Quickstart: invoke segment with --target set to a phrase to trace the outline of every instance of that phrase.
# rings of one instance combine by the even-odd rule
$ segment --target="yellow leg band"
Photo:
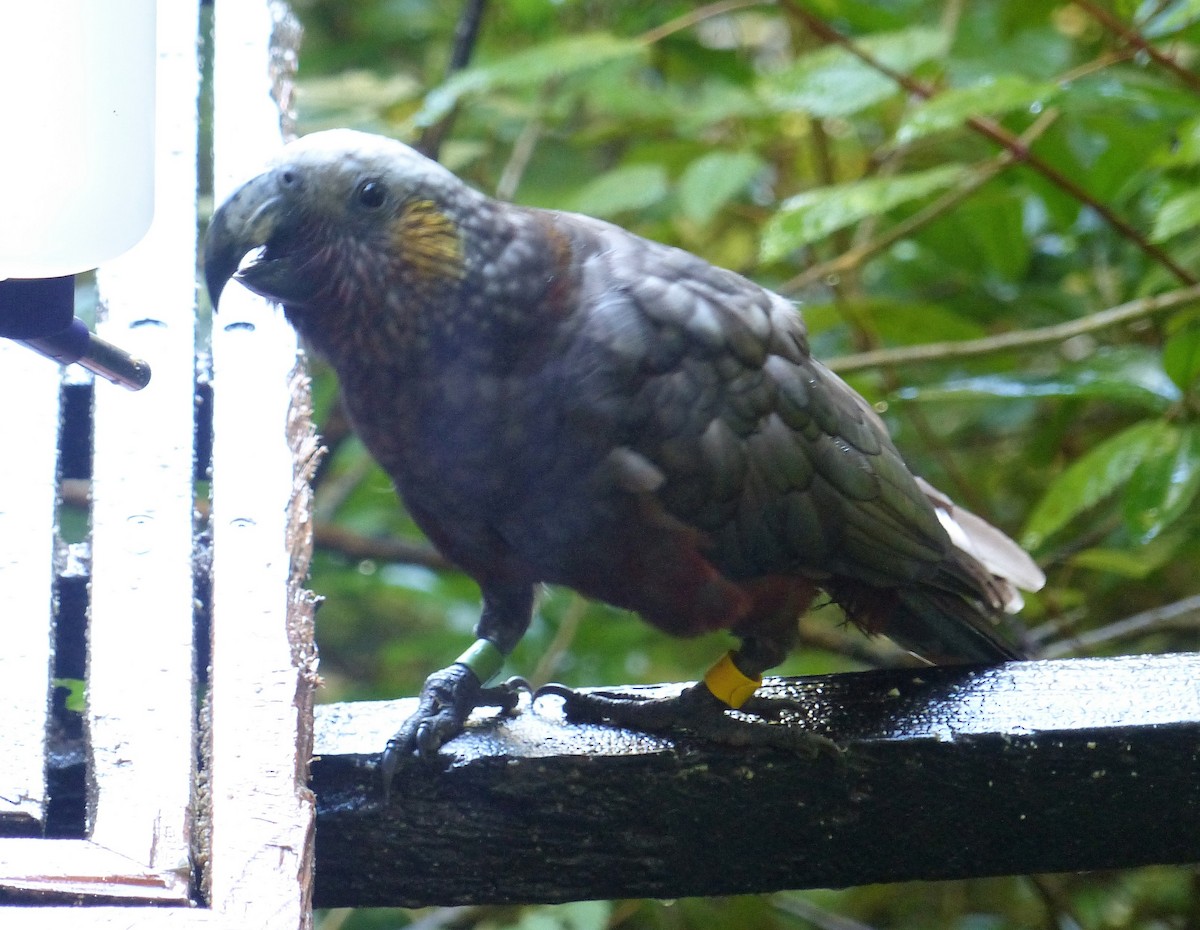
[[[738,669],[733,660],[733,652],[728,653],[707,672],[704,678],[704,683],[713,695],[732,708],[740,708],[755,692],[762,682],[762,677],[750,678]]]

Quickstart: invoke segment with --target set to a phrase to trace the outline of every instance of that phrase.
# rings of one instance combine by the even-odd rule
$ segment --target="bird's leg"
[[[571,722],[603,723],[651,733],[685,733],[727,745],[778,747],[813,755],[823,751],[838,751],[829,739],[780,720],[776,702],[754,697],[765,670],[779,663],[786,654],[786,647],[771,638],[746,637],[740,648],[724,655],[701,680],[674,697],[645,698],[634,693],[599,690],[579,692],[555,683],[541,687],[534,698],[547,694],[560,696],[564,703],[564,713]]]
[[[674,697],[645,697],[633,692],[621,692],[599,689],[580,692],[556,683],[547,684],[538,689],[534,698],[550,694],[563,698],[565,715],[572,722],[608,723],[651,732],[663,732],[678,729],[706,729],[708,722],[722,718],[726,710],[740,708],[753,694],[761,682],[761,670],[768,667],[759,647],[748,639],[739,650],[729,652],[709,670],[703,679]]]
[[[528,687],[519,678],[488,688],[490,681],[499,673],[505,657],[511,652],[529,625],[533,600],[533,588],[529,585],[485,585],[483,589],[483,612],[475,629],[476,641],[453,664],[430,675],[422,686],[418,708],[388,743],[381,757],[381,770],[385,786],[389,785],[404,756],[414,753],[425,759],[432,759],[442,745],[460,733],[468,716],[476,707],[497,707],[506,714],[516,708],[521,691]]]

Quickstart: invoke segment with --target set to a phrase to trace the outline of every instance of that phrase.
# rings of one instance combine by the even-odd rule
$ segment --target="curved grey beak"
[[[261,296],[286,305],[302,306],[312,293],[311,283],[298,273],[292,255],[300,230],[297,213],[292,203],[291,191],[285,190],[278,181],[278,170],[272,170],[255,177],[232,194],[214,213],[204,241],[204,271],[206,287],[215,310],[228,281],[233,278]]]

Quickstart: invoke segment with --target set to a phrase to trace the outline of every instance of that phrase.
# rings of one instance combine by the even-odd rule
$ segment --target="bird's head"
[[[483,198],[444,168],[396,140],[349,130],[335,130],[308,135],[284,147],[266,170],[236,190],[214,214],[204,243],[206,284],[214,307],[230,278],[286,308],[290,315],[302,319],[312,310],[318,313],[363,302],[378,302],[394,291],[431,293],[457,282],[464,273],[461,221]]]

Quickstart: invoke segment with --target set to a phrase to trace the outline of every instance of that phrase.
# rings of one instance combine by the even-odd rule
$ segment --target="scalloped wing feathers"
[[[578,402],[593,406],[598,390],[620,424],[614,429],[627,462],[627,485],[647,488],[674,517],[706,534],[711,562],[732,580],[790,573],[808,576],[827,590],[864,629],[883,632],[907,647],[933,658],[979,660],[1016,654],[994,630],[994,614],[1020,606],[1018,587],[1036,591],[1044,579],[1032,560],[1003,533],[952,502],[909,471],[873,409],[841,379],[811,357],[801,316],[788,301],[733,273],[715,267],[686,252],[643,240],[609,224],[568,214],[554,214],[573,238],[581,263],[582,341],[604,361]]]

